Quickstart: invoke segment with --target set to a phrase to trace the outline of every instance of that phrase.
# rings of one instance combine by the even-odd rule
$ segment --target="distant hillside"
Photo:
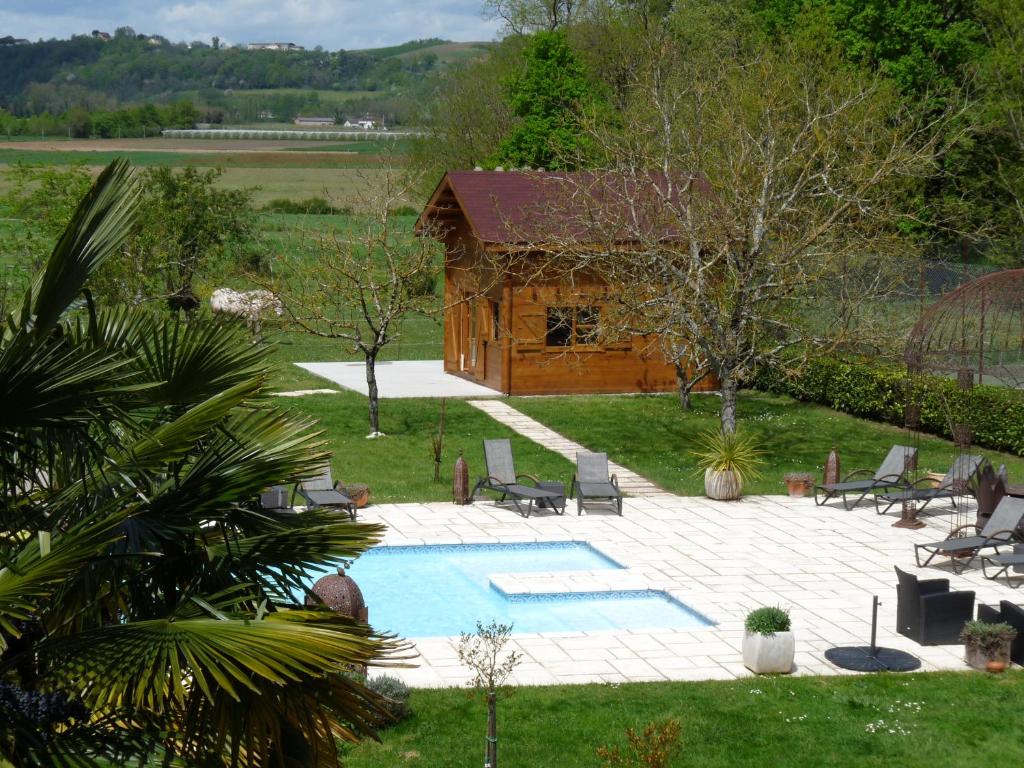
[[[292,89],[392,94],[422,84],[426,78],[452,64],[485,53],[488,43],[459,43],[438,39],[417,40],[396,46],[355,51],[248,51],[241,48],[215,48],[201,44],[170,43],[162,39],[120,30],[109,42],[87,36],[0,48],[0,107],[16,115],[60,114],[70,108],[110,109],[122,104],[143,101],[170,101],[182,94],[206,94]]]

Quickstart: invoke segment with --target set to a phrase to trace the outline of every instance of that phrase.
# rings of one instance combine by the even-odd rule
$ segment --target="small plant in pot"
[[[791,621],[788,611],[780,607],[769,607],[756,608],[747,615],[742,648],[744,665],[753,672],[759,674],[777,673],[786,674],[792,672],[795,653],[795,638],[791,630]]]
[[[758,469],[763,462],[763,451],[758,449],[753,437],[739,433],[707,432],[701,435],[698,450],[694,451],[699,469],[704,471],[705,490],[707,497],[718,500],[738,500],[742,495],[744,479],[757,479],[760,475]]]
[[[804,497],[813,485],[814,479],[812,474],[805,472],[789,472],[784,475],[783,479],[787,486],[789,497]]]
[[[1011,645],[1018,632],[1008,623],[991,623],[980,621],[970,621],[965,624],[960,636],[965,645],[965,661],[972,668],[1000,673],[1009,665]]]

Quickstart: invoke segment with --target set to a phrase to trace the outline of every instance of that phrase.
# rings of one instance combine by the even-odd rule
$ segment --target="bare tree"
[[[474,673],[468,684],[484,692],[487,701],[488,715],[486,748],[484,768],[498,768],[497,733],[497,697],[499,691],[521,660],[522,654],[511,650],[503,659],[502,655],[511,633],[512,627],[492,621],[486,625],[478,621],[475,634],[462,633],[458,648],[458,659]]]
[[[429,237],[415,237],[411,230],[399,228],[392,216],[396,207],[405,203],[416,180],[388,171],[382,178],[376,177],[360,207],[367,215],[351,218],[344,229],[331,231],[317,240],[312,255],[300,253],[282,254],[272,283],[267,285],[280,299],[287,324],[318,337],[335,339],[365,359],[370,437],[380,436],[379,401],[375,365],[382,350],[400,338],[403,320],[414,315],[432,315],[440,308],[434,287],[442,263],[437,243]]]
[[[721,427],[727,433],[735,430],[738,387],[757,366],[782,361],[788,351],[830,347],[879,334],[887,297],[903,287],[911,262],[896,223],[910,214],[900,209],[900,185],[931,168],[940,115],[921,123],[883,81],[842,64],[840,56],[807,38],[768,46],[717,34],[695,16],[689,24],[676,19],[676,34],[654,36],[648,56],[629,87],[630,101],[616,124],[593,123],[588,130],[606,160],[606,170],[589,174],[548,175],[561,188],[556,205],[542,214],[549,223],[544,240],[519,250],[531,256],[519,268],[541,281],[555,274],[567,285],[581,285],[597,276],[609,287],[601,309],[599,333],[607,339],[638,331],[663,334],[670,361],[688,357],[717,378],[721,391]]]
[[[504,20],[508,32],[515,35],[523,35],[542,30],[554,30],[568,26],[578,19],[588,6],[588,0],[484,0],[484,17]]]

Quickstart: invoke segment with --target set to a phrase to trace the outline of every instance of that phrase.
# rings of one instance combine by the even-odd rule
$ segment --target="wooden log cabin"
[[[674,365],[664,359],[655,338],[635,336],[609,342],[599,340],[596,331],[607,292],[624,288],[577,278],[571,287],[558,279],[521,278],[522,269],[500,271],[505,253],[520,265],[529,260],[532,244],[546,241],[544,220],[551,218],[545,198],[554,194],[550,173],[513,171],[449,171],[441,180],[420,216],[416,233],[438,237],[445,245],[444,370],[508,395],[608,393],[643,393],[673,391],[677,386]],[[704,380],[696,389],[714,389],[714,381]],[[573,174],[560,174],[562,181]]]

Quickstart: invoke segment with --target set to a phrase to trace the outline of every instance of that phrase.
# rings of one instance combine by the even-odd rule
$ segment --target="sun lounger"
[[[952,558],[954,573],[962,573],[981,554],[987,554],[990,549],[999,554],[999,546],[1010,546],[1016,539],[1016,530],[1024,517],[1024,500],[1005,496],[982,529],[972,524],[961,526],[954,530],[950,538],[942,541],[923,544],[915,544],[915,557],[918,567],[926,567],[938,555],[948,556]],[[928,557],[922,564],[921,559],[921,551],[929,553]],[[976,535],[963,535],[972,528],[976,531]]]
[[[984,462],[983,456],[966,454],[958,457],[950,469],[935,488],[928,486],[929,481],[925,479],[920,480],[901,490],[875,495],[876,513],[885,514],[893,505],[907,501],[923,502],[917,511],[919,515],[935,499],[950,499],[955,510],[957,496],[973,495],[977,484],[977,476]],[[886,506],[882,509],[880,502],[886,502]]]
[[[516,474],[510,440],[506,439],[483,440],[487,476],[479,479],[470,497],[475,498],[480,490],[488,490],[502,494],[498,502],[509,499],[521,515],[528,517],[539,505],[553,509],[559,514],[564,514],[565,502],[564,489],[561,493],[556,490],[540,488],[540,480],[530,475]],[[532,486],[519,481],[523,479],[530,481]],[[525,502],[525,509],[521,502]]]
[[[585,499],[597,499],[614,502],[618,513],[622,516],[623,497],[618,485],[616,476],[609,474],[608,458],[606,453],[577,452],[577,472],[571,484],[571,494],[576,496],[577,501],[578,515],[583,513]]]
[[[352,520],[356,520],[356,505],[349,497],[336,490],[329,466],[325,466],[318,476],[300,482],[298,492],[309,507],[332,507],[346,510]]]
[[[815,502],[819,506],[838,496],[842,496],[844,508],[848,509],[856,505],[868,495],[878,490],[886,490],[896,488],[904,488],[909,485],[906,474],[908,470],[916,466],[917,449],[909,446],[894,445],[878,469],[873,472],[868,469],[858,469],[848,474],[842,482],[815,486]],[[860,494],[852,506],[847,501],[847,494]],[[823,496],[819,500],[819,491],[823,492]]]

